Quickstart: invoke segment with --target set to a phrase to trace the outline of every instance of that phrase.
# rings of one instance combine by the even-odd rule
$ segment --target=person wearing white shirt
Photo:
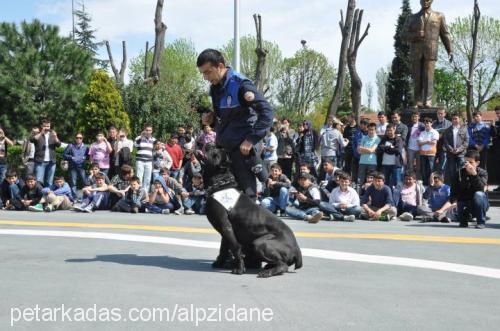
[[[263,159],[265,166],[266,164],[267,172],[270,173],[272,164],[277,163],[278,159],[277,150],[278,144],[278,140],[275,134],[274,133],[274,127],[271,127],[270,131],[269,131],[264,139],[263,150]]]
[[[379,112],[377,116],[378,116],[378,119],[379,123],[377,123],[376,128],[376,133],[381,139],[385,134],[388,122],[387,121],[387,117],[385,113],[386,112]]]
[[[339,186],[332,191],[330,195],[329,202],[322,201],[319,206],[321,210],[330,215],[330,220],[352,222],[360,215],[361,211],[359,195],[350,185],[351,181],[351,176],[347,173],[341,172],[338,174],[339,178]]]
[[[430,181],[430,176],[433,171],[435,158],[437,150],[437,143],[439,139],[439,134],[437,130],[433,129],[432,124],[432,119],[427,117],[424,120],[425,129],[418,138],[418,144],[420,148],[421,173],[424,186],[428,186]]]

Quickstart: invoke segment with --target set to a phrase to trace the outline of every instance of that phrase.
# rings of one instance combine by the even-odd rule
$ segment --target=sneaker
[[[173,212],[177,215],[182,215],[184,213],[184,209],[182,207],[178,209]]]
[[[160,212],[163,214],[170,214],[170,210],[167,208],[165,209],[164,209]]]
[[[42,204],[37,204],[33,206],[29,206],[28,209],[29,211],[36,212],[42,212],[44,211],[43,206]]]
[[[401,221],[408,222],[413,220],[414,219],[412,214],[407,212],[402,213],[399,217],[400,222]]]
[[[134,214],[139,212],[139,208],[137,207],[132,207],[131,212],[131,213],[135,213]]]
[[[54,211],[54,207],[50,204],[48,204],[44,209],[45,212],[50,212]]]
[[[445,218],[442,218],[440,222],[443,223],[451,223],[451,220],[447,217],[443,217]]]
[[[147,208],[145,208],[144,212],[146,213],[150,213],[150,210]]]
[[[313,215],[308,215],[311,216],[308,220],[308,223],[312,223],[314,224],[319,222],[323,216],[323,214],[322,212],[318,212]]]
[[[380,216],[378,220],[381,221],[385,222],[389,222],[391,220],[389,216],[385,214],[384,214]]]
[[[186,210],[185,208],[184,214],[188,215],[192,215],[195,214],[194,210],[190,209],[192,208],[187,208]]]
[[[355,216],[353,215],[347,215],[343,217],[343,220],[346,222],[354,222],[355,220]]]
[[[82,208],[81,207],[81,211],[88,213],[94,212],[93,211],[93,206],[94,205],[90,204],[86,206]]]
[[[333,215],[331,213],[329,216],[328,214],[329,220],[330,221],[335,221],[335,219]]]
[[[483,229],[485,228],[485,224],[481,223],[477,223],[479,224],[475,225],[475,228],[478,229]]]

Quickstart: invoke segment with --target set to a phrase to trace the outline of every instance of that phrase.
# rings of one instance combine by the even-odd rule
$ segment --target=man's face
[[[163,171],[162,176],[165,181],[168,180],[169,176],[169,173],[168,172],[164,172]]]
[[[40,133],[40,129],[38,128],[33,128],[31,131],[31,135],[33,135],[33,136],[38,134]]]
[[[376,128],[372,127],[369,127],[368,130],[368,135],[371,137],[375,137],[376,133]]]
[[[389,128],[386,129],[386,134],[389,138],[393,138],[395,135],[395,128],[393,127]]]
[[[465,165],[470,164],[474,169],[478,167],[480,162],[481,161],[477,161],[473,158],[467,157],[465,157],[465,161],[464,163]]]
[[[288,120],[283,120],[281,123],[283,127],[287,128],[289,127],[289,123]],[[500,114],[500,111],[499,112]]]
[[[274,168],[271,170],[271,174],[273,178],[277,179],[281,176],[282,172],[282,170],[278,168]]]
[[[380,190],[383,188],[384,184],[384,180],[376,178],[376,179],[373,180],[373,184],[375,188],[375,189]]]
[[[146,127],[144,130],[144,132],[146,136],[147,137],[151,137],[152,133],[153,132],[152,127]]]
[[[419,115],[417,114],[413,114],[412,117],[412,122],[414,123],[418,123],[419,119]]]
[[[408,186],[412,186],[415,182],[415,178],[414,178],[410,176],[406,176],[405,179],[405,185]]]
[[[350,180],[348,179],[341,179],[338,181],[341,188],[341,189],[345,191],[349,186],[350,184]]]
[[[140,185],[137,181],[133,181],[131,182],[130,183],[131,189],[135,191],[139,189]]]
[[[473,117],[475,122],[478,123],[480,123],[482,119],[482,116],[479,114],[478,114]]]
[[[115,128],[111,128],[113,129],[110,129],[109,134],[110,137],[112,138],[116,138],[117,134],[117,130]]]
[[[433,186],[437,187],[441,187],[443,185],[443,181],[438,177],[433,177],[433,181],[434,185]]]
[[[102,142],[104,139],[104,135],[102,134],[97,134],[96,137],[97,142]]]
[[[33,189],[35,187],[36,183],[37,182],[33,179],[30,179],[26,181],[26,186],[27,184],[28,188]]]
[[[303,172],[310,173],[310,169],[306,166],[300,166],[299,168],[299,172]]]
[[[298,182],[301,187],[305,188],[309,187],[309,186],[311,183],[309,179],[307,178],[299,178]]]
[[[125,131],[120,131],[119,133],[119,137],[122,141],[123,140],[126,138],[126,134]]]
[[[421,0],[420,2],[422,7],[425,9],[426,9],[430,8],[433,1],[431,0]]]
[[[192,182],[194,186],[199,187],[202,183],[202,178],[200,177],[193,177]]]
[[[156,143],[155,141],[154,149],[156,150],[160,150],[162,146],[161,143],[162,142],[157,141]]]
[[[387,117],[384,115],[378,115],[378,119],[380,123],[385,124],[387,120]]]
[[[327,173],[331,173],[333,171],[333,167],[330,163],[326,162],[324,162],[323,165],[323,170]]]
[[[75,137],[75,140],[76,144],[81,144],[83,139],[83,136],[81,134],[77,134]]]
[[[425,129],[428,131],[430,131],[432,128],[432,123],[431,121],[427,121],[423,124],[425,125]]]
[[[205,133],[209,133],[213,130],[212,129],[209,125],[205,125],[204,127],[204,131]]]
[[[374,176],[367,176],[366,179],[366,183],[369,184],[373,183],[374,178],[372,177]]]
[[[440,110],[437,112],[437,116],[440,122],[443,121],[446,115],[446,112],[444,110]]]
[[[59,188],[63,186],[64,185],[64,181],[60,179],[54,181],[55,186],[59,187]]]
[[[173,146],[178,143],[178,139],[176,138],[170,138],[168,142],[170,146]]]
[[[104,179],[100,178],[99,178],[97,179],[96,180],[96,185],[97,187],[101,187],[103,186],[105,182]]]
[[[459,126],[460,124],[460,117],[456,116],[453,116],[452,119],[452,125],[455,126]]]
[[[198,68],[200,73],[203,75],[203,79],[209,82],[213,85],[218,85],[222,80],[227,69],[225,68],[224,64],[220,63],[216,66],[209,62],[207,62]]]
[[[393,114],[391,118],[393,123],[395,124],[399,124],[400,122],[400,118],[399,114]]]
[[[160,182],[156,181],[154,183],[154,187],[157,191],[158,190],[162,188],[162,184]]]
[[[11,185],[15,183],[16,183],[17,179],[17,176],[10,176],[12,177],[7,177],[6,179],[9,184]]]
[[[183,127],[179,127],[178,130],[178,134],[180,135],[184,135],[185,133],[185,129]]]
[[[51,129],[51,123],[44,123],[42,126],[42,130],[45,132],[49,132]]]
[[[92,169],[91,167],[91,171],[94,176],[98,174],[100,171],[101,170],[97,167],[93,167]]]

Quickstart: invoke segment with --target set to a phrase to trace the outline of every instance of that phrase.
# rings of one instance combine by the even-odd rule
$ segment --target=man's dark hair
[[[63,180],[64,182],[64,177],[62,176],[55,176],[54,178],[55,182],[57,180]]]
[[[374,172],[373,174],[373,178],[376,179],[380,179],[384,181],[385,181],[385,177],[383,173],[379,172]]]
[[[5,177],[8,178],[16,177],[18,176],[16,171],[8,171]]]
[[[26,181],[35,180],[36,182],[36,179],[34,175],[27,175],[25,179]]]
[[[425,117],[424,119],[424,123],[428,122],[431,123],[433,122],[431,118],[429,117]]]
[[[376,128],[376,124],[374,123],[370,123],[369,125],[368,123],[368,128]]]
[[[476,150],[468,150],[465,155],[464,158],[473,158],[476,162],[480,161],[480,153]]]
[[[327,163],[332,165],[333,166],[335,165],[333,160],[329,158],[324,158],[323,160],[322,158],[322,163]]]
[[[98,180],[104,180],[104,176],[101,174],[97,174],[95,177],[96,182]]]
[[[91,164],[91,165],[90,169],[99,168],[100,170],[99,164],[98,163],[95,163]]]
[[[474,116],[478,116],[476,115],[482,116],[482,113],[480,111],[477,111],[473,112],[472,116],[473,115]]]
[[[124,176],[132,173],[133,169],[130,165],[125,164],[121,166],[120,171],[122,176]]]
[[[223,56],[222,53],[217,50],[213,49],[206,49],[200,53],[197,59],[197,67],[202,67],[205,63],[209,63],[214,66],[218,66],[221,62],[225,67],[225,61]]]
[[[351,177],[349,173],[343,171],[339,171],[337,172],[336,173],[336,174],[339,178],[341,180],[351,180]]]
[[[368,170],[366,174],[366,177],[373,177],[376,172],[375,170]]]
[[[410,177],[416,179],[416,175],[415,171],[411,170],[407,170],[404,175],[405,179],[406,177]]]
[[[168,168],[162,168],[159,172],[160,175],[167,174],[171,173],[170,172]]]
[[[271,171],[273,169],[277,169],[282,170],[282,167],[277,163],[275,163],[270,166]]]
[[[386,130],[389,129],[395,128],[395,125],[391,123],[388,123],[386,127]]]
[[[442,172],[440,171],[436,171],[432,174],[433,178],[436,178],[440,180],[440,181],[444,181],[444,176]]]
[[[393,112],[392,115],[392,116],[397,115],[401,117],[401,112],[397,110]]]
[[[461,117],[460,113],[456,112],[455,112],[451,114],[450,118],[456,117],[461,118]]]
[[[44,124],[49,124],[51,123],[50,119],[46,118],[43,118],[41,121],[42,126]]]
[[[305,167],[309,168],[310,167],[309,163],[305,162],[301,163],[300,162],[299,169],[301,167]]]
[[[377,115],[378,116],[386,116],[386,113],[384,111],[380,111]]]
[[[360,125],[364,125],[368,126],[370,123],[368,119],[366,118],[364,118],[360,120]]]
[[[420,115],[420,114],[418,110],[413,110],[412,112],[412,116],[415,115],[421,116]]]
[[[129,183],[136,182],[140,184],[140,180],[139,177],[135,176],[133,176],[129,179]]]

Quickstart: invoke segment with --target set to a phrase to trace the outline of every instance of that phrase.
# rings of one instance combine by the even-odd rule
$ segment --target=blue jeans
[[[47,187],[53,184],[53,180],[55,172],[56,166],[55,162],[49,161],[47,162],[35,162],[35,168],[36,180],[41,183],[45,187]]]
[[[77,183],[78,177],[80,177],[82,184],[85,185],[86,180],[86,176],[85,169],[81,168],[72,168],[71,170],[70,168],[70,173],[69,184],[71,188],[73,197],[75,200],[77,197]]]
[[[438,170],[444,173],[446,168],[447,158],[446,152],[443,150],[444,151],[439,151],[436,156],[436,158],[434,164],[434,168],[436,171]]]
[[[398,166],[394,165],[382,165],[382,170],[385,177],[385,181],[388,186],[392,188],[402,183],[402,168]]]
[[[397,207],[397,212],[398,216],[405,212],[411,213],[414,217],[417,215],[417,206],[411,205],[406,203],[401,200],[400,200]]]
[[[7,170],[7,165],[5,164],[0,164],[0,183],[2,183],[4,181]]]
[[[367,171],[375,171],[377,167],[376,165],[364,164],[359,164],[358,173],[358,185],[359,183],[361,185],[365,183],[367,173],[369,172]]]
[[[464,163],[464,157],[449,154],[447,157],[446,166],[445,177],[445,181],[449,183],[453,180],[454,177],[461,168],[463,167]]]
[[[160,214],[161,214],[163,210],[167,209],[171,211],[175,210],[174,209],[174,205],[170,202],[169,203],[163,204],[154,204],[148,203],[144,206],[151,212],[149,213]]]
[[[353,206],[343,210],[344,209],[337,208],[328,202],[321,201],[320,205],[320,209],[328,214],[333,215],[334,219],[337,221],[343,221],[343,217],[349,215],[354,215],[357,219],[362,211],[360,206]]]
[[[186,208],[190,208],[194,210],[196,214],[205,214],[206,200],[204,196],[193,196],[183,200],[183,204]]]
[[[21,198],[20,193],[21,191],[18,185],[16,184],[10,184],[9,187],[10,200],[11,204],[15,207],[16,210],[22,210],[24,209],[23,206],[21,202]]]
[[[317,207],[312,207],[304,210],[292,206],[288,206],[286,209],[286,214],[291,217],[296,219],[303,220],[306,215],[315,215],[315,214],[320,212],[319,208]]]
[[[140,180],[143,188],[145,188],[147,192],[149,192],[152,174],[152,168],[153,170],[152,162],[136,161],[136,166],[137,176]]]
[[[289,188],[283,187],[280,188],[279,196],[277,197],[265,197],[261,202],[261,206],[262,206],[270,211],[274,213],[278,207],[282,210],[284,211],[286,209],[288,202],[289,198],[288,189]]]
[[[169,176],[177,180],[178,180],[178,177],[180,173],[180,169],[176,169],[178,170],[170,170],[169,172]]]
[[[93,192],[93,194],[89,196],[86,197],[82,202],[82,206],[86,206],[92,203],[94,206],[93,210],[105,210],[109,209],[109,192]]]
[[[421,171],[423,184],[424,186],[428,186],[429,185],[430,177],[431,174],[434,170],[434,164],[435,156],[425,155],[421,155],[420,157],[421,167]]]
[[[468,214],[476,218],[478,224],[485,224],[486,220],[486,213],[489,208],[489,202],[487,197],[484,192],[476,192],[474,195],[472,200],[464,201],[458,201],[457,203],[459,222],[462,223]]]

